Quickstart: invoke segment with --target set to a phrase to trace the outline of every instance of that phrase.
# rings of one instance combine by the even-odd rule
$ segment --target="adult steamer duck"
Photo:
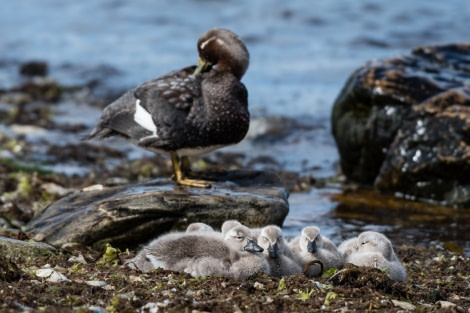
[[[138,146],[151,151],[170,155],[174,172],[174,178],[178,184],[194,187],[210,187],[210,182],[199,179],[192,174],[188,156],[197,156],[225,146],[237,143],[245,137],[249,127],[248,95],[246,87],[240,81],[249,66],[249,53],[243,41],[235,34],[227,29],[213,28],[202,35],[199,39],[197,45],[199,56],[198,65],[171,72],[144,83],[140,86],[127,92],[105,108],[100,119],[92,132],[85,139],[100,139],[112,136],[123,137]]]

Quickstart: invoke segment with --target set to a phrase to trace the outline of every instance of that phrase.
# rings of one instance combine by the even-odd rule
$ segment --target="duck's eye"
[[[362,244],[360,245],[364,245],[368,243],[370,241],[365,241],[360,243]]]
[[[239,235],[236,236],[237,240],[242,240],[243,238],[243,236]]]

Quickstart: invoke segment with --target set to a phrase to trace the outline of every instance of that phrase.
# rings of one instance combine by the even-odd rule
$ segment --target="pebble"
[[[61,273],[51,268],[44,268],[40,269],[35,270],[35,276],[43,278],[47,278],[47,281],[52,282],[64,282],[62,281],[70,282],[71,280]]]

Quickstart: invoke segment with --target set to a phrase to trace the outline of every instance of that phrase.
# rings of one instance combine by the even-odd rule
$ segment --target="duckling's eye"
[[[365,241],[360,243],[362,244],[360,245],[364,245],[368,243],[370,241]]]
[[[265,242],[269,241],[268,240],[266,237],[262,237],[262,240]]]
[[[243,236],[239,235],[237,235],[236,238],[238,240],[242,240],[243,238]]]

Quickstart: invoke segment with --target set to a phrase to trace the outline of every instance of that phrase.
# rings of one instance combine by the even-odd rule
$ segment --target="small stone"
[[[111,285],[108,284],[106,285],[103,287],[101,287],[105,290],[111,291],[116,289],[115,288],[115,287]]]
[[[58,195],[60,196],[64,196],[69,193],[73,191],[72,189],[65,188],[61,186],[54,183],[45,183],[41,185],[41,189],[50,194]]]
[[[268,296],[267,295],[265,303],[268,304],[272,303],[273,301],[274,303],[274,299]]]
[[[400,301],[392,299],[392,304],[393,302],[394,306],[397,306],[405,310],[413,310],[417,307],[416,306],[410,303],[402,301]]]
[[[44,268],[42,269],[37,269],[36,272],[36,276],[39,277],[44,278],[48,277],[52,274],[53,270],[54,269],[48,268]]]
[[[442,300],[440,300],[436,302],[436,305],[440,308],[446,311],[453,312],[465,312],[463,308],[451,302]]]
[[[159,305],[159,303],[150,302],[142,306],[141,310],[142,312],[157,313],[159,311],[159,307],[162,305]]]
[[[103,281],[91,280],[93,281],[85,281],[86,284],[94,287],[103,287],[107,285],[107,283]]]
[[[68,260],[68,262],[74,263],[87,264],[87,262],[82,254],[81,253],[77,256],[71,256]]]
[[[135,292],[133,291],[131,291],[120,295],[121,298],[129,300],[133,299],[135,296]]]
[[[94,185],[89,186],[82,188],[82,190],[80,191],[87,192],[101,190],[105,187],[101,184],[96,184]]]
[[[40,269],[35,270],[35,276],[43,278],[47,278],[47,281],[56,283],[57,282],[62,282],[67,281],[65,282],[70,282],[71,280],[61,273],[51,268],[44,268]]]
[[[141,282],[143,282],[142,278],[140,276],[130,275],[129,277],[129,281],[132,283]]]

